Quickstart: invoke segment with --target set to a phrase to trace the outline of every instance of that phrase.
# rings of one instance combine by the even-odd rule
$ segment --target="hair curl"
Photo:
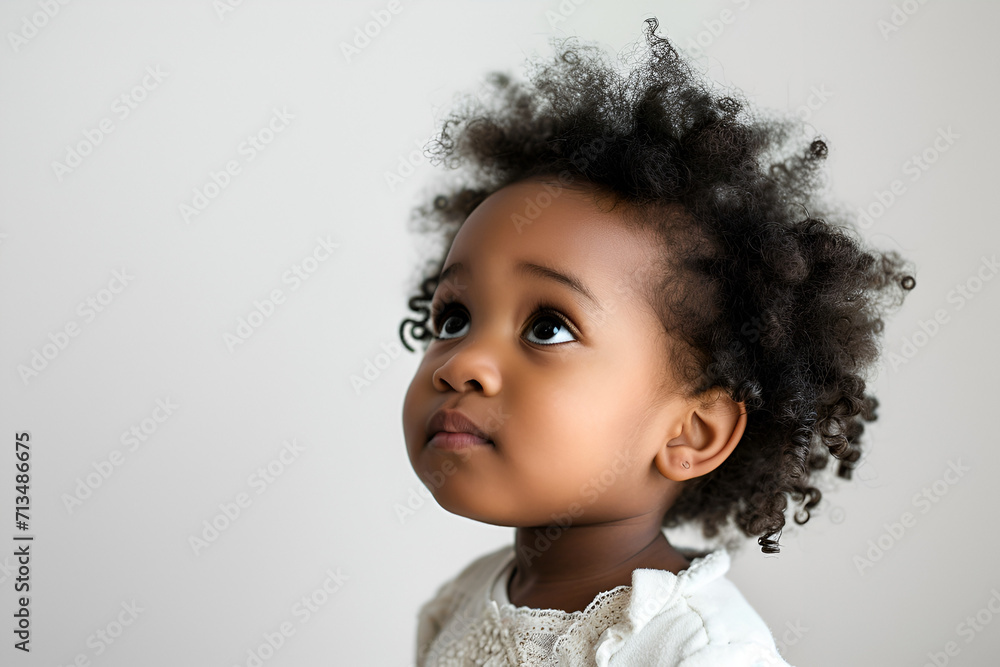
[[[825,469],[830,453],[839,460],[837,475],[848,480],[859,457],[864,422],[876,420],[877,399],[866,391],[865,377],[878,360],[884,315],[916,284],[898,253],[866,249],[849,223],[847,208],[820,198],[821,168],[829,147],[822,138],[802,139],[803,123],[797,118],[754,111],[738,89],[716,93],[666,38],[655,35],[659,21],[649,17],[645,32],[649,57],[623,76],[610,66],[597,46],[561,43],[554,63],[534,63],[528,84],[499,72],[489,73],[487,90],[448,117],[430,147],[431,162],[453,169],[465,165],[464,179],[413,210],[424,231],[443,230],[444,250],[422,271],[418,294],[408,300],[409,309],[424,317],[402,321],[399,337],[410,351],[403,329],[427,345],[433,337],[428,325],[429,307],[447,251],[464,219],[492,192],[526,178],[569,174],[575,188],[609,191],[633,213],[629,220],[656,230],[669,248],[647,291],[665,330],[688,346],[677,366],[693,395],[718,386],[747,406],[747,425],[740,444],[714,471],[688,481],[662,520],[665,527],[700,521],[704,537],[715,537],[731,517],[746,536],[757,536],[763,553],[777,553],[789,497],[802,505],[794,521],[804,525],[823,494],[810,483],[811,472]]]

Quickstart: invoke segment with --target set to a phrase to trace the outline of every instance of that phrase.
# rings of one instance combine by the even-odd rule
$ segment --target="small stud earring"
[[[690,466],[689,462],[685,461],[683,463],[682,461],[682,465],[685,469],[689,469],[690,467]]]

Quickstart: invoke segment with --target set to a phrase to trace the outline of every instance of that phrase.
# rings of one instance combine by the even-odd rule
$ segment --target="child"
[[[816,191],[826,144],[821,138],[783,149],[800,125],[788,119],[751,117],[739,92],[717,97],[657,30],[656,18],[647,19],[648,60],[623,79],[592,45],[563,48],[556,62],[537,67],[528,85],[494,73],[495,95],[447,119],[435,155],[450,166],[471,163],[464,180],[419,213],[442,228],[448,253],[431,261],[409,308],[424,318],[403,321],[426,347],[403,404],[403,427],[410,463],[443,509],[481,522],[516,527],[514,544],[477,558],[423,605],[418,617],[417,666],[429,665],[705,665],[785,665],[766,624],[727,577],[732,541],[708,553],[670,544],[663,528],[699,522],[707,539],[731,522],[767,553],[777,553],[788,497],[802,505],[794,520],[803,525],[822,496],[809,477],[836,456],[839,476],[849,479],[860,454],[859,437],[878,404],[863,379],[877,360],[884,314],[915,284],[897,253],[868,251]]]

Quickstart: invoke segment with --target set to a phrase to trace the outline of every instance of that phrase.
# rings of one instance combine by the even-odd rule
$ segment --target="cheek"
[[[440,359],[434,359],[425,355],[416,369],[407,389],[408,394],[422,395],[426,397],[436,393],[433,384],[433,379],[434,373],[444,362]]]
[[[632,451],[643,431],[643,423],[648,416],[652,389],[648,375],[633,364],[609,364],[603,368],[592,368],[585,373],[575,374],[559,386],[548,386],[545,398],[539,398],[534,408],[539,413],[531,420],[537,430],[531,435],[538,448],[538,457],[545,453],[546,464],[558,465],[567,475],[579,478],[608,468],[613,460],[620,469],[622,452]]]
[[[428,411],[430,408],[429,399],[431,391],[431,371],[421,365],[409,385],[403,400],[402,418],[404,433],[408,449],[413,450],[417,445],[421,445],[425,433],[426,419],[430,416]]]
[[[529,483],[564,488],[568,485],[578,488],[581,478],[602,461],[613,433],[608,429],[615,424],[615,420],[609,420],[607,398],[601,391],[600,382],[591,382],[589,378],[579,378],[565,386],[550,381],[535,387],[532,392],[509,409],[510,417],[504,430],[509,463],[517,469],[516,474]]]
[[[623,436],[622,429],[633,423],[635,414],[648,402],[650,388],[646,374],[637,372],[636,363],[603,363],[590,365],[566,376],[562,381],[548,388],[550,414],[560,423],[580,434],[600,433],[606,436],[616,433]]]

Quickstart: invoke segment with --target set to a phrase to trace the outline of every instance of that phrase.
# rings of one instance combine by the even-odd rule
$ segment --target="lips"
[[[489,444],[494,444],[491,435],[477,425],[473,420],[463,413],[457,410],[443,409],[434,413],[429,421],[427,427],[426,436],[429,441],[437,432],[466,433],[475,436],[485,441]]]

